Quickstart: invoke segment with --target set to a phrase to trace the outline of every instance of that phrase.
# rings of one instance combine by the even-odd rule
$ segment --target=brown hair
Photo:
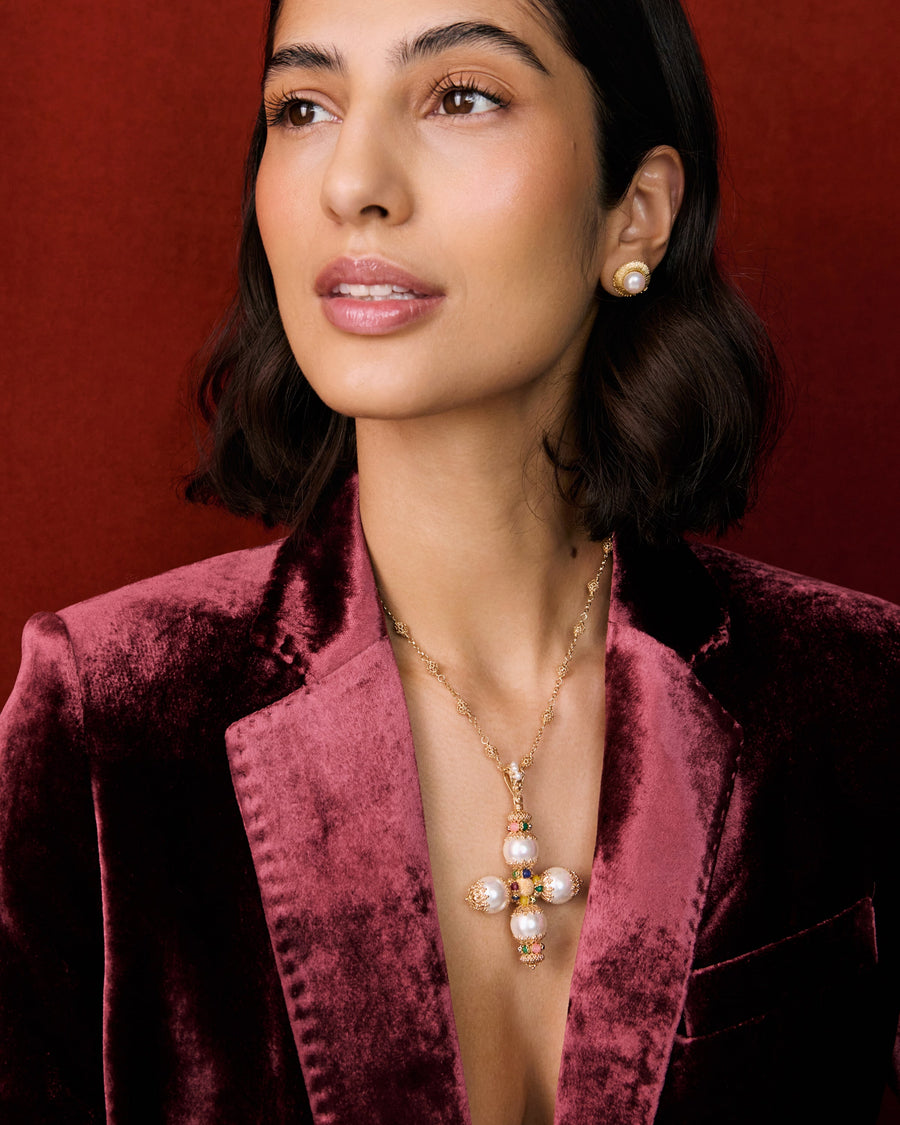
[[[685,532],[721,531],[742,516],[754,493],[759,465],[779,431],[782,401],[781,371],[765,330],[744,299],[721,275],[715,250],[719,205],[717,122],[704,67],[685,13],[677,0],[531,0],[551,22],[561,43],[587,70],[597,96],[602,202],[609,209],[622,198],[645,157],[658,145],[672,145],[682,156],[686,177],[685,194],[666,255],[644,296],[624,300],[603,294],[579,375],[575,404],[562,429],[567,448],[578,452],[565,458],[548,440],[544,442],[568,501],[577,506],[591,535],[625,531],[661,544]],[[293,357],[281,324],[272,279],[258,229],[254,202],[255,180],[266,142],[266,118],[260,107],[247,161],[237,295],[207,347],[197,395],[208,436],[200,465],[185,489],[190,500],[220,503],[234,512],[296,527],[305,523],[320,503],[355,467],[354,421],[333,412],[316,396]],[[280,0],[270,0],[266,58],[271,56]]]

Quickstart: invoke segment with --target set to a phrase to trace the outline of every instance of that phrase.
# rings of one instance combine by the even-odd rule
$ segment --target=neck
[[[393,422],[362,420],[357,423],[361,518],[380,591],[391,612],[407,622],[418,642],[464,687],[467,680],[500,688],[511,681],[543,690],[549,670],[565,653],[574,621],[584,602],[586,582],[598,571],[603,554],[600,545],[589,541],[557,488],[553,468],[541,448],[541,433],[528,424],[516,425],[482,407],[477,416],[451,424],[446,416]],[[603,641],[605,610],[597,607],[583,647]],[[401,666],[416,658],[395,645]],[[597,599],[602,603],[609,597],[606,580]]]

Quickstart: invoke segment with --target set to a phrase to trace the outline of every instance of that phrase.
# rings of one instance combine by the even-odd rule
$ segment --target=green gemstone
[[[525,830],[529,830],[531,826],[529,822],[523,822],[522,825],[522,829]]]
[[[539,894],[543,892],[543,888],[544,889],[542,885],[535,885],[535,893]]]
[[[513,871],[513,878],[518,880],[521,876],[521,870],[517,868],[516,867]]]

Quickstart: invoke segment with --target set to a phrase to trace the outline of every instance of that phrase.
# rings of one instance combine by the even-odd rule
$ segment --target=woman
[[[272,5],[262,112],[250,155],[240,295],[210,357],[203,388],[211,442],[190,494],[296,528],[281,546],[219,557],[31,622],[17,688],[3,715],[3,1105],[9,1120],[576,1122],[870,1120],[877,1110],[898,1018],[897,872],[887,838],[896,770],[884,668],[896,656],[897,613],[885,604],[681,541],[683,532],[723,528],[741,515],[776,415],[775,365],[761,329],[715,271],[715,123],[695,44],[675,0],[562,4],[286,0]]]

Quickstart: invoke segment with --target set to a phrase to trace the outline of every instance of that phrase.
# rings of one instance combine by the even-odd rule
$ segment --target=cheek
[[[275,179],[272,159],[265,152],[258,171],[255,189],[255,206],[258,226],[268,256],[271,263],[272,252],[278,243],[278,232],[284,225],[284,194],[276,191]]]
[[[598,191],[592,153],[582,153],[573,141],[563,138],[553,145],[539,139],[512,148],[497,146],[488,159],[475,163],[471,174],[457,172],[443,181],[444,204],[441,208],[457,235],[458,243],[468,246],[467,259],[483,264],[473,277],[483,277],[488,285],[502,282],[507,291],[522,284],[533,287],[537,275],[568,290],[596,284],[594,261],[597,255],[599,223]]]
[[[530,223],[530,236],[544,255],[546,268],[552,271],[557,282],[561,282],[563,274],[574,285],[595,285],[598,278],[594,263],[598,255],[598,238],[600,222],[598,179],[593,152],[563,134],[556,144],[533,154],[532,173],[521,201],[523,211]]]
[[[309,344],[325,326],[313,291],[314,271],[311,263],[322,261],[323,251],[316,243],[321,211],[314,176],[306,169],[301,169],[286,155],[276,150],[263,156],[256,182],[255,199],[258,227],[275,288],[276,300],[285,334],[302,369],[310,359]]]
[[[313,201],[308,196],[309,178],[299,175],[289,167],[283,157],[269,154],[267,150],[260,165],[255,190],[255,202],[258,225],[266,254],[277,287],[288,284],[299,263],[305,260],[311,232],[308,218]]]

